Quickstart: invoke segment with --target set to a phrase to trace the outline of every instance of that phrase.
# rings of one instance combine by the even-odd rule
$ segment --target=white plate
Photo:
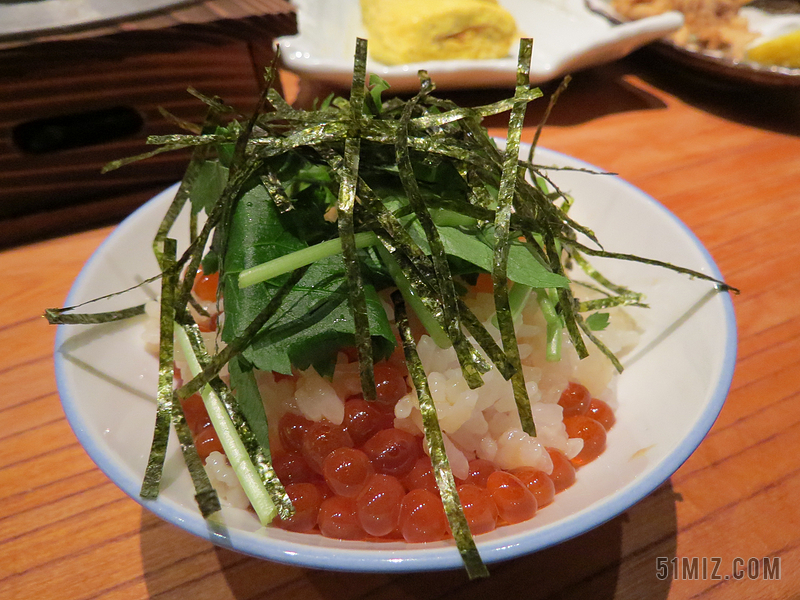
[[[541,83],[584,68],[616,60],[647,44],[680,28],[684,18],[676,12],[621,25],[611,24],[607,19],[588,10],[582,0],[499,0],[501,4],[514,16],[521,34],[535,39],[531,70],[531,83]],[[349,87],[352,81],[353,58],[356,37],[368,37],[361,24],[359,0],[341,0],[337,2],[322,0],[296,0],[299,35],[279,38],[284,64],[290,69],[307,77]],[[369,60],[367,66],[368,72],[378,74],[389,82],[396,91],[419,88],[418,69],[426,69],[440,89],[514,85],[516,80],[517,50],[515,46],[507,57],[498,59],[437,61],[388,66]]]
[[[476,540],[485,562],[495,562],[542,549],[592,529],[619,514],[652,492],[683,463],[705,436],[721,408],[730,385],[736,354],[736,327],[729,295],[711,292],[712,286],[656,267],[597,260],[598,268],[617,281],[646,293],[652,308],[635,315],[646,328],[645,338],[626,362],[628,367],[619,379],[617,423],[609,433],[608,448],[599,459],[579,470],[577,482],[529,522],[501,528]],[[410,571],[458,568],[462,562],[452,542],[418,545],[339,541],[271,528],[260,531],[255,517],[239,510],[225,513],[229,527],[212,528],[201,517],[194,502],[192,485],[173,434],[167,459],[162,493],[156,501],[142,501],[138,495],[147,460],[155,414],[156,360],[142,349],[140,320],[97,326],[60,326],[57,335],[55,359],[58,386],[67,418],[87,453],[123,491],[165,520],[215,543],[262,558],[316,568],[359,571]],[[667,209],[631,185],[614,176],[558,171],[551,176],[577,198],[573,216],[594,229],[609,250],[632,252],[680,264],[719,277],[712,259],[694,235]],[[157,273],[149,245],[175,189],[174,185],[127,218],[108,238],[85,265],[67,299],[68,306],[122,289]],[[140,289],[93,306],[97,311],[132,305],[148,298],[147,290]],[[542,149],[537,152],[537,162],[550,165],[589,166],[564,155]]]

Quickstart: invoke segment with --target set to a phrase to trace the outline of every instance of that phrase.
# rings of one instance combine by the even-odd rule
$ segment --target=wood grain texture
[[[175,152],[159,155],[147,165],[135,164],[104,174],[100,171],[109,161],[153,150],[145,142],[146,136],[173,133],[175,128],[159,111],[163,108],[184,121],[202,122],[208,108],[186,91],[190,86],[210,96],[216,95],[244,111],[256,103],[263,84],[263,68],[272,62],[272,39],[297,32],[293,8],[282,0],[205,0],[170,11],[79,32],[26,40],[24,45],[0,44],[0,246],[23,241],[22,232],[33,224],[24,217],[113,196],[127,196],[138,191],[164,187],[181,177],[187,153]],[[59,138],[76,140],[86,131],[104,131],[105,139],[87,138],[73,147],[59,147]],[[51,123],[34,134],[30,128],[43,121]]]
[[[79,269],[112,228],[90,229],[0,251],[0,270],[6,277],[0,292],[0,476],[0,598],[49,600],[130,599],[299,599],[352,600],[525,598],[530,599],[788,599],[800,596],[800,462],[800,274],[796,267],[800,258],[800,96],[727,90],[664,77],[636,58],[577,74],[545,129],[540,143],[617,173],[666,205],[696,233],[717,261],[726,279],[743,291],[733,299],[739,328],[739,352],[732,388],[718,421],[698,449],[664,486],[617,518],[582,536],[536,554],[492,566],[492,578],[470,583],[462,572],[405,575],[343,574],[297,568],[253,559],[199,540],[143,510],[104,477],[81,449],[62,414],[52,371],[53,330],[40,316],[42,308],[60,305]],[[657,558],[721,558],[720,575],[730,575],[734,558],[781,557],[781,580],[692,580],[682,577],[660,582],[655,576]],[[326,90],[286,75],[284,82],[300,104]],[[457,102],[477,104],[504,96],[507,92],[453,93]],[[522,139],[530,142],[542,109],[533,105]],[[490,121],[493,133],[502,135],[503,118]]]

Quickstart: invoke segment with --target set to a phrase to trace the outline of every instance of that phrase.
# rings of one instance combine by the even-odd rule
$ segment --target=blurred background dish
[[[0,41],[23,38],[28,36],[57,32],[61,33],[94,26],[101,23],[115,22],[174,7],[196,3],[200,0],[138,0],[134,2],[118,0],[4,0],[0,4]]]
[[[620,25],[616,25],[589,10],[581,0],[503,0],[498,3],[513,16],[520,36],[535,38],[530,81],[541,83],[581,69],[619,59],[640,47],[679,29],[683,23],[683,17],[675,12]],[[359,0],[343,0],[334,4],[323,0],[296,0],[299,34],[279,39],[283,62],[287,68],[307,78],[321,80],[337,85],[349,87],[352,77],[352,64],[355,38],[368,36],[362,21]],[[426,69],[441,89],[450,89],[514,85],[516,70],[516,42],[506,56],[500,58],[450,60],[432,60],[387,66],[371,58],[368,62],[368,70],[386,79],[396,91],[408,91],[418,87],[418,69]]]
[[[794,32],[800,32],[800,2],[793,0],[757,0],[741,7],[736,14],[735,28],[722,21],[720,27],[729,30],[707,44],[700,43],[695,32],[676,32],[676,39],[661,39],[648,48],[675,63],[700,73],[710,75],[718,80],[736,84],[753,84],[776,87],[789,87],[800,86],[800,68],[756,62],[750,54],[751,50],[777,38],[784,38],[791,44]],[[614,8],[621,5],[610,0],[586,0],[586,5],[595,12],[606,16],[611,22],[618,23],[632,22]],[[795,43],[795,60],[800,60],[800,43]],[[624,2],[623,6],[630,5],[642,7],[646,2]],[[727,36],[734,29],[739,29],[740,36]],[[739,37],[735,43],[726,43],[726,38]],[[713,13],[712,2],[707,2],[707,8]],[[671,5],[675,3],[665,2],[659,6]]]

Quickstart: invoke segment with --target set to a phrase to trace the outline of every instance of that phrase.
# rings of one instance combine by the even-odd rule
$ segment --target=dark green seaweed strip
[[[638,294],[634,295],[625,295],[609,296],[602,298],[594,299],[586,301],[580,301],[577,306],[577,312],[585,312],[598,310],[620,306],[635,306],[644,308],[648,308],[648,305],[641,302],[641,295]]]
[[[197,135],[187,134],[152,135],[147,138],[147,144],[161,146],[162,148],[169,147],[173,149],[203,146],[235,142],[237,135],[233,132],[215,133]]]
[[[454,340],[445,333],[447,326],[439,293],[435,289],[436,278],[432,268],[423,261],[416,264],[405,255],[392,246],[391,240],[381,231],[376,231],[380,244],[377,249],[382,261],[399,289],[409,291],[414,297],[408,299],[414,308],[415,302],[421,304],[421,310],[434,320],[441,333],[433,331],[427,325],[426,315],[417,313],[437,345],[443,346],[442,336],[452,345],[465,356],[469,356],[472,363],[479,373],[487,373],[490,367],[459,330],[459,336]],[[459,308],[465,319],[465,326],[471,331],[475,331],[475,336],[485,343],[484,351],[503,373],[510,373],[504,354],[491,336],[467,306],[459,298]],[[420,273],[420,267],[424,269],[424,273]]]
[[[202,126],[199,126],[195,123],[182,119],[163,107],[159,106],[158,110],[161,116],[166,120],[172,123],[182,129],[196,135],[200,134],[202,131]]]
[[[112,322],[122,320],[143,314],[145,311],[145,304],[135,306],[119,310],[97,313],[64,314],[71,308],[57,309],[46,309],[44,315],[50,324],[95,324]]]
[[[224,234],[225,226],[224,220],[230,213],[234,202],[244,184],[255,171],[261,167],[261,161],[254,161],[241,168],[236,168],[232,165],[225,188],[209,214],[200,233],[189,245],[177,263],[180,267],[190,260],[195,274],[202,257],[202,253],[211,231],[216,227],[215,238],[221,238],[220,247],[216,249],[222,258],[226,249],[227,240]],[[181,318],[192,286],[187,283],[181,290],[183,303],[179,305]],[[220,270],[220,281],[225,274]],[[220,265],[225,261],[221,260]]]
[[[489,359],[495,366],[504,378],[510,380],[516,370],[506,355],[488,331],[464,302],[459,298],[459,312],[461,321],[464,326],[484,351]]]
[[[277,176],[272,172],[260,175],[260,179],[275,205],[280,213],[285,213],[293,208],[293,204],[286,192]]]
[[[295,270],[273,296],[268,303],[239,336],[234,339],[218,353],[203,364],[203,371],[186,383],[177,391],[180,398],[185,398],[200,391],[203,387],[219,374],[220,370],[234,357],[240,353],[252,343],[256,336],[260,334],[264,326],[280,308],[284,300],[302,278],[308,267],[302,267]]]
[[[156,156],[162,153],[181,149],[187,146],[183,144],[167,144],[159,148],[134,156],[116,160],[108,163],[102,167],[101,172],[103,174],[117,169],[129,164]]]
[[[459,160],[487,170],[492,167],[491,161],[468,149],[447,140],[439,140],[425,137],[408,136],[408,148],[422,152],[437,154]],[[395,144],[396,126],[392,125],[391,132],[376,134],[371,131],[374,127],[368,127],[364,134],[363,139],[372,142],[390,145]]]
[[[200,315],[207,318],[211,317],[210,313],[195,299],[193,295],[190,294],[188,298],[188,302],[195,311]]]
[[[515,370],[511,378],[517,408],[523,430],[532,437],[537,436],[525,383],[508,295],[507,267],[510,242],[510,224],[513,207],[513,199],[519,172],[518,157],[521,133],[527,102],[522,98],[529,85],[529,75],[532,50],[532,39],[523,39],[520,43],[515,99],[509,121],[506,149],[506,153],[497,201],[498,205],[495,218],[495,232],[493,270],[492,274],[496,314],[504,351],[509,361]]]
[[[231,377],[231,386],[242,413],[254,434],[262,450],[265,459],[263,467],[264,473],[263,481],[281,519],[289,519],[294,513],[294,508],[287,494],[283,485],[272,467],[271,460],[268,425],[265,412],[263,400],[254,374],[252,369],[242,369],[242,361],[238,358],[234,358],[229,364],[229,370]]]
[[[532,162],[534,153],[543,129],[547,121],[552,110],[561,94],[567,87],[571,80],[571,76],[567,75],[560,83],[557,89],[551,96],[542,118],[536,129],[528,154],[528,163]]]
[[[103,300],[121,295],[162,278],[162,273],[160,273],[122,290],[91,299],[87,301],[68,307],[46,309],[44,315],[50,324],[72,324],[72,321],[62,320],[68,317],[65,313],[71,312],[78,308]],[[145,305],[141,305],[115,311],[110,311],[106,313],[87,313],[81,316],[73,315],[68,318],[89,318],[96,319],[90,323],[100,323],[120,320],[129,316],[135,316],[142,313],[138,312],[134,312],[129,315],[124,311],[138,311],[141,306],[142,311]],[[126,314],[127,316],[119,318],[116,316],[120,313]],[[75,323],[81,324],[80,320]]]
[[[220,114],[225,114],[234,115],[240,119],[244,116],[235,109],[235,108],[222,102],[220,98],[216,97],[210,97],[203,94],[193,87],[187,87],[187,92],[208,106],[216,112]]]
[[[172,410],[174,373],[173,345],[174,321],[174,298],[177,279],[177,274],[173,267],[177,248],[177,242],[171,238],[165,238],[161,265],[165,275],[162,279],[160,325],[159,368],[156,417],[152,443],[145,474],[140,493],[142,498],[155,499],[158,495],[168,441]]]
[[[176,431],[181,447],[184,459],[195,489],[195,499],[203,517],[207,518],[221,509],[219,498],[210,481],[195,447],[192,434],[187,424],[180,402],[177,397],[173,395],[172,406],[172,423]]]
[[[406,103],[399,121],[395,148],[396,160],[400,179],[409,201],[425,234],[431,250],[431,257],[441,298],[445,330],[453,343],[465,380],[471,389],[482,386],[483,380],[465,344],[456,342],[463,338],[457,304],[457,297],[445,250],[437,229],[421,195],[411,162],[407,141],[409,124],[415,109],[422,98],[429,94],[432,88],[429,78],[421,77],[422,81],[420,93]]]
[[[195,183],[203,163],[209,157],[210,147],[203,146],[194,149],[193,153],[178,190],[161,222],[153,243],[153,247],[156,258],[160,265],[160,245],[171,229],[175,221],[189,198],[191,189]],[[201,239],[196,231],[197,222],[194,211],[191,211],[190,228],[190,238],[194,243],[195,250],[189,261],[189,267],[185,273],[176,296],[175,308],[179,321],[191,297],[191,288],[193,284],[206,242],[206,238]],[[216,129],[218,122],[218,113],[211,108],[206,117],[201,133],[206,133]],[[207,237],[211,229],[204,228],[200,231]]]
[[[577,314],[576,316],[576,320],[583,333],[612,363],[615,368],[619,373],[623,373],[623,366],[614,354],[590,329],[581,315]]]
[[[363,179],[359,179],[358,193],[362,203],[384,229],[373,229],[386,251],[395,259],[411,287],[430,314],[438,321],[443,330],[447,331],[441,302],[441,295],[435,287],[436,281],[428,256],[424,252],[414,241],[400,222],[384,205],[375,193]],[[459,305],[459,314],[466,316],[465,326],[504,376],[509,378],[513,369],[508,363],[502,351],[485,328],[462,301]],[[332,168],[334,177],[342,178],[344,160],[334,150],[327,148],[317,148],[317,152]],[[478,371],[486,372],[488,367],[468,343],[459,329],[457,338],[450,343],[462,345],[466,344]],[[419,268],[427,269],[427,273],[421,274]]]
[[[690,269],[674,265],[667,262],[624,253],[609,252],[602,250],[596,250],[582,244],[574,240],[567,239],[563,239],[562,243],[567,246],[577,249],[586,254],[593,256],[636,262],[666,268],[673,271],[684,274],[714,283],[719,291],[731,292],[738,294],[740,290],[721,281],[709,275]]]
[[[349,291],[350,306],[354,324],[355,344],[357,350],[362,390],[365,401],[375,401],[376,393],[373,365],[373,354],[366,300],[357,250],[355,242],[353,221],[357,186],[358,186],[361,143],[361,122],[363,118],[366,72],[367,46],[366,40],[357,38],[350,99],[351,121],[344,149],[344,168],[342,174],[337,207],[338,231],[342,246],[342,254]]]
[[[255,467],[264,486],[282,518],[288,518],[294,511],[291,502],[275,472],[267,455],[269,449],[264,449],[249,426],[233,395],[227,385],[218,377],[214,377],[207,382],[220,399],[224,406],[244,446],[250,460]],[[183,326],[191,345],[196,358],[201,368],[205,368],[210,360],[199,329],[195,323],[188,321]]]
[[[641,299],[642,294],[636,293],[625,287],[617,285],[609,280],[603,275],[592,265],[576,250],[571,250],[570,255],[575,261],[588,276],[608,290],[621,295],[635,295]]]
[[[579,358],[583,359],[589,354],[577,324],[576,315],[574,308],[575,301],[571,289],[567,288],[561,288],[557,290],[559,298],[558,306],[566,328],[575,349]],[[543,240],[547,256],[553,271],[564,276],[565,272],[561,259],[560,245],[556,243],[551,230],[547,229],[544,234]]]
[[[401,294],[396,291],[392,293],[396,323],[402,340],[408,370],[415,387],[434,474],[454,539],[470,579],[489,576],[488,570],[482,560],[471,533],[456,488],[456,483],[449,464],[434,402],[432,398],[424,368],[420,360],[408,321],[405,307]]]
[[[452,105],[451,109],[439,114],[429,113],[411,120],[410,125],[418,129],[425,129],[431,127],[439,126],[459,120],[470,119],[475,120],[505,112],[511,109],[516,101],[529,102],[542,97],[542,92],[537,88],[527,88],[513,98],[500,100],[494,103],[473,108],[463,108]]]

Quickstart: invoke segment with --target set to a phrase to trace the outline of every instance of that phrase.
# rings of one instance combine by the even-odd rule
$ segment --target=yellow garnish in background
[[[800,68],[800,29],[762,43],[748,50],[746,55],[748,59],[759,63],[794,68]]]
[[[369,34],[370,52],[373,58],[382,63],[389,65],[431,60],[472,59],[499,58],[507,56],[511,46],[518,37],[514,17],[494,0],[361,0],[362,20]]]

